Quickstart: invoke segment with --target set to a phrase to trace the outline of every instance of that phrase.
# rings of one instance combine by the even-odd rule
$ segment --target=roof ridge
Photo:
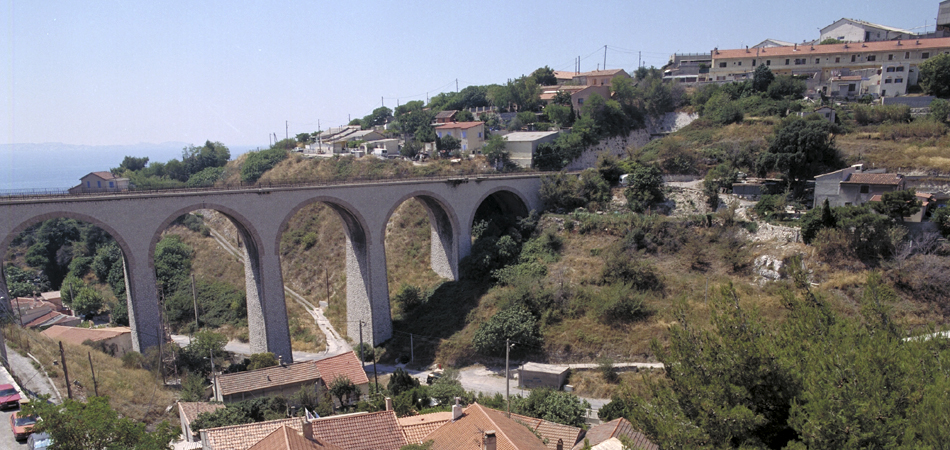
[[[490,409],[476,402],[472,405],[478,406],[480,410],[485,416],[491,424],[492,423],[495,427],[495,432],[500,434],[505,437],[506,441],[513,443],[514,441],[507,434],[499,424],[487,413],[486,409]],[[499,411],[497,412],[504,414],[503,412]],[[513,420],[508,417],[509,420]],[[526,426],[526,428],[531,428]]]
[[[303,421],[303,418],[299,417],[291,417],[293,418],[277,419],[270,421],[266,421],[249,423],[223,426],[212,428],[203,429],[202,431],[221,430],[230,429],[228,428],[247,427],[249,426],[265,424],[269,422],[286,421],[291,422],[296,419]],[[283,424],[280,426],[284,426]]]

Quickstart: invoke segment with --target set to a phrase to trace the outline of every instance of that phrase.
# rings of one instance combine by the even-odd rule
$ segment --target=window
[[[905,52],[904,59],[909,59],[910,57],[910,52]]]
[[[743,65],[742,64],[742,62],[740,61],[736,64],[739,66]]]
[[[893,60],[893,56],[895,56],[893,54],[889,54],[888,57],[889,62],[891,60]]]
[[[771,65],[771,61],[770,60],[766,60],[766,66],[770,66]]]
[[[904,71],[904,67],[902,66],[898,66],[897,68],[896,66],[896,71],[898,72],[902,72]]]
[[[785,61],[785,65],[789,65],[790,59],[786,59]]]
[[[816,58],[815,61],[816,66],[818,64],[820,64],[820,58]]]
[[[756,65],[756,61],[754,58],[752,61],[752,66],[755,67]]]
[[[584,103],[584,99],[579,97],[578,102],[579,105],[583,105]]]
[[[856,84],[849,84],[848,92],[852,92],[856,91]]]
[[[87,183],[87,188],[90,187],[91,187],[91,182],[89,181],[85,182]]]
[[[478,138],[481,139],[482,137],[482,132],[478,132]]]
[[[856,59],[857,55],[852,55],[851,58],[851,62],[856,62]]]
[[[467,150],[467,144],[463,144],[462,149],[463,151]]]
[[[795,59],[795,65],[800,65],[807,64],[807,60],[805,58],[801,58],[799,59]]]
[[[97,179],[97,188],[101,188],[101,181],[98,181]]]
[[[869,193],[869,185],[861,185],[860,189],[860,193],[864,194]]]
[[[113,181],[109,181],[109,188],[114,188],[114,183]]]
[[[468,138],[467,137],[467,131],[463,130],[461,132],[461,137],[464,139]]]
[[[887,67],[886,72],[894,72],[896,68],[894,67]]]
[[[835,57],[835,63],[840,63],[840,57]]]
[[[876,55],[868,55],[867,57],[867,61],[872,62],[872,61],[876,61]]]
[[[888,78],[884,80],[885,84],[889,84],[893,82],[894,81],[890,78]]]
[[[437,132],[438,137],[441,139],[443,136],[442,131],[438,131],[440,132]]]
[[[895,78],[894,83],[903,83],[903,78]]]
[[[924,52],[921,54],[921,58],[924,59],[928,59],[930,57],[930,53],[928,52]]]
[[[720,62],[719,65],[720,68],[725,68],[727,67],[727,63],[725,62]]]

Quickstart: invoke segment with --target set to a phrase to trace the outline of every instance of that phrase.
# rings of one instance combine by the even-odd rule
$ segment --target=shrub
[[[912,119],[909,106],[905,105],[854,105],[852,108],[855,121],[860,125],[879,124],[887,122],[894,123],[909,123]]]
[[[625,283],[638,290],[652,290],[657,291],[662,288],[662,283],[654,266],[642,258],[635,258],[639,255],[632,255],[625,251],[614,249],[606,254],[604,267],[602,273],[602,281],[606,283]]]
[[[421,305],[425,299],[420,288],[403,282],[393,300],[405,311],[409,311]]]
[[[241,181],[249,183],[254,183],[267,171],[274,167],[278,163],[287,157],[287,149],[283,148],[271,148],[271,149],[249,153],[244,162],[241,168]]]
[[[606,357],[602,357],[598,362],[598,369],[602,376],[605,382],[615,384],[619,382],[620,378],[612,359]]]
[[[528,309],[521,305],[517,305],[504,310],[493,316],[479,327],[472,340],[473,347],[482,354],[494,356],[505,356],[505,339],[509,339],[520,344],[511,352],[516,354],[523,355],[535,350],[541,346],[542,339],[537,319]]]

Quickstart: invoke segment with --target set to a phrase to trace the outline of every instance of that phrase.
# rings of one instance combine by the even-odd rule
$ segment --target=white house
[[[821,29],[820,34],[819,42],[829,39],[834,39],[846,42],[868,42],[916,38],[918,35],[908,30],[883,25],[875,24],[859,20],[843,18]]]

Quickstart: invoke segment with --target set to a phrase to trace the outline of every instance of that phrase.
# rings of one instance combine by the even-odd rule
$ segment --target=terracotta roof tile
[[[546,450],[545,444],[527,427],[520,423],[505,416],[505,413],[482,406],[476,403],[465,409],[463,415],[456,421],[447,423],[424,438],[426,441],[433,440],[432,450],[463,450],[467,449],[476,450],[481,450],[484,432],[493,429],[496,433],[496,450]]]
[[[441,129],[467,129],[476,127],[484,124],[484,122],[478,121],[472,122],[456,122],[443,124],[435,128],[436,130]]]
[[[342,448],[332,444],[311,440],[304,437],[291,428],[285,426],[281,426],[248,450],[343,450]]]
[[[619,418],[609,422],[597,425],[588,430],[582,439],[574,446],[573,450],[578,450],[583,447],[585,441],[593,446],[610,439],[625,436],[631,439],[635,445],[633,449],[652,450],[659,450],[657,445],[649,441],[645,435],[635,429],[629,421],[623,418]]]
[[[844,184],[865,184],[888,185],[899,185],[902,177],[898,174],[876,173],[854,173],[846,180],[841,182]]]
[[[459,111],[455,110],[444,110],[439,112],[435,115],[435,119],[447,119],[452,117]]]
[[[207,429],[201,431],[202,440],[206,447],[215,450],[246,450],[259,442],[280,427],[285,426],[292,428],[299,432],[303,430],[303,418],[290,418],[285,419]]]
[[[406,439],[393,411],[381,411],[373,413],[332,416],[311,421],[314,437],[331,443],[348,450],[396,450],[403,446],[408,445]]]
[[[564,448],[570,448],[578,441],[583,434],[583,430],[579,428],[545,420],[516,414],[511,414],[511,418],[526,425],[541,436],[546,442],[546,446],[550,449],[556,449],[558,440],[563,443]]]
[[[398,419],[398,423],[402,428],[407,440],[411,444],[423,443],[423,438],[443,425],[451,420],[452,416],[452,412],[437,412],[435,413],[425,414],[400,418]]]
[[[81,344],[87,340],[98,341],[113,338],[125,334],[131,335],[131,329],[128,327],[117,327],[93,329],[87,328],[71,327],[54,325],[42,332],[46,336],[52,339],[60,340],[77,345]]]
[[[352,351],[314,362],[324,381],[329,386],[338,375],[344,375],[357,386],[370,383],[356,353]]]
[[[950,38],[934,38],[932,39],[906,39],[898,41],[882,41],[858,43],[814,45],[801,44],[796,46],[772,47],[756,49],[738,49],[720,50],[712,55],[714,59],[726,59],[777,56],[803,56],[828,55],[857,53],[861,54],[868,53],[892,51],[942,50],[950,48]]]
[[[217,381],[222,397],[238,393],[260,390],[275,387],[315,381],[321,378],[321,374],[313,361],[303,362],[276,366],[250,371],[219,375]]]

